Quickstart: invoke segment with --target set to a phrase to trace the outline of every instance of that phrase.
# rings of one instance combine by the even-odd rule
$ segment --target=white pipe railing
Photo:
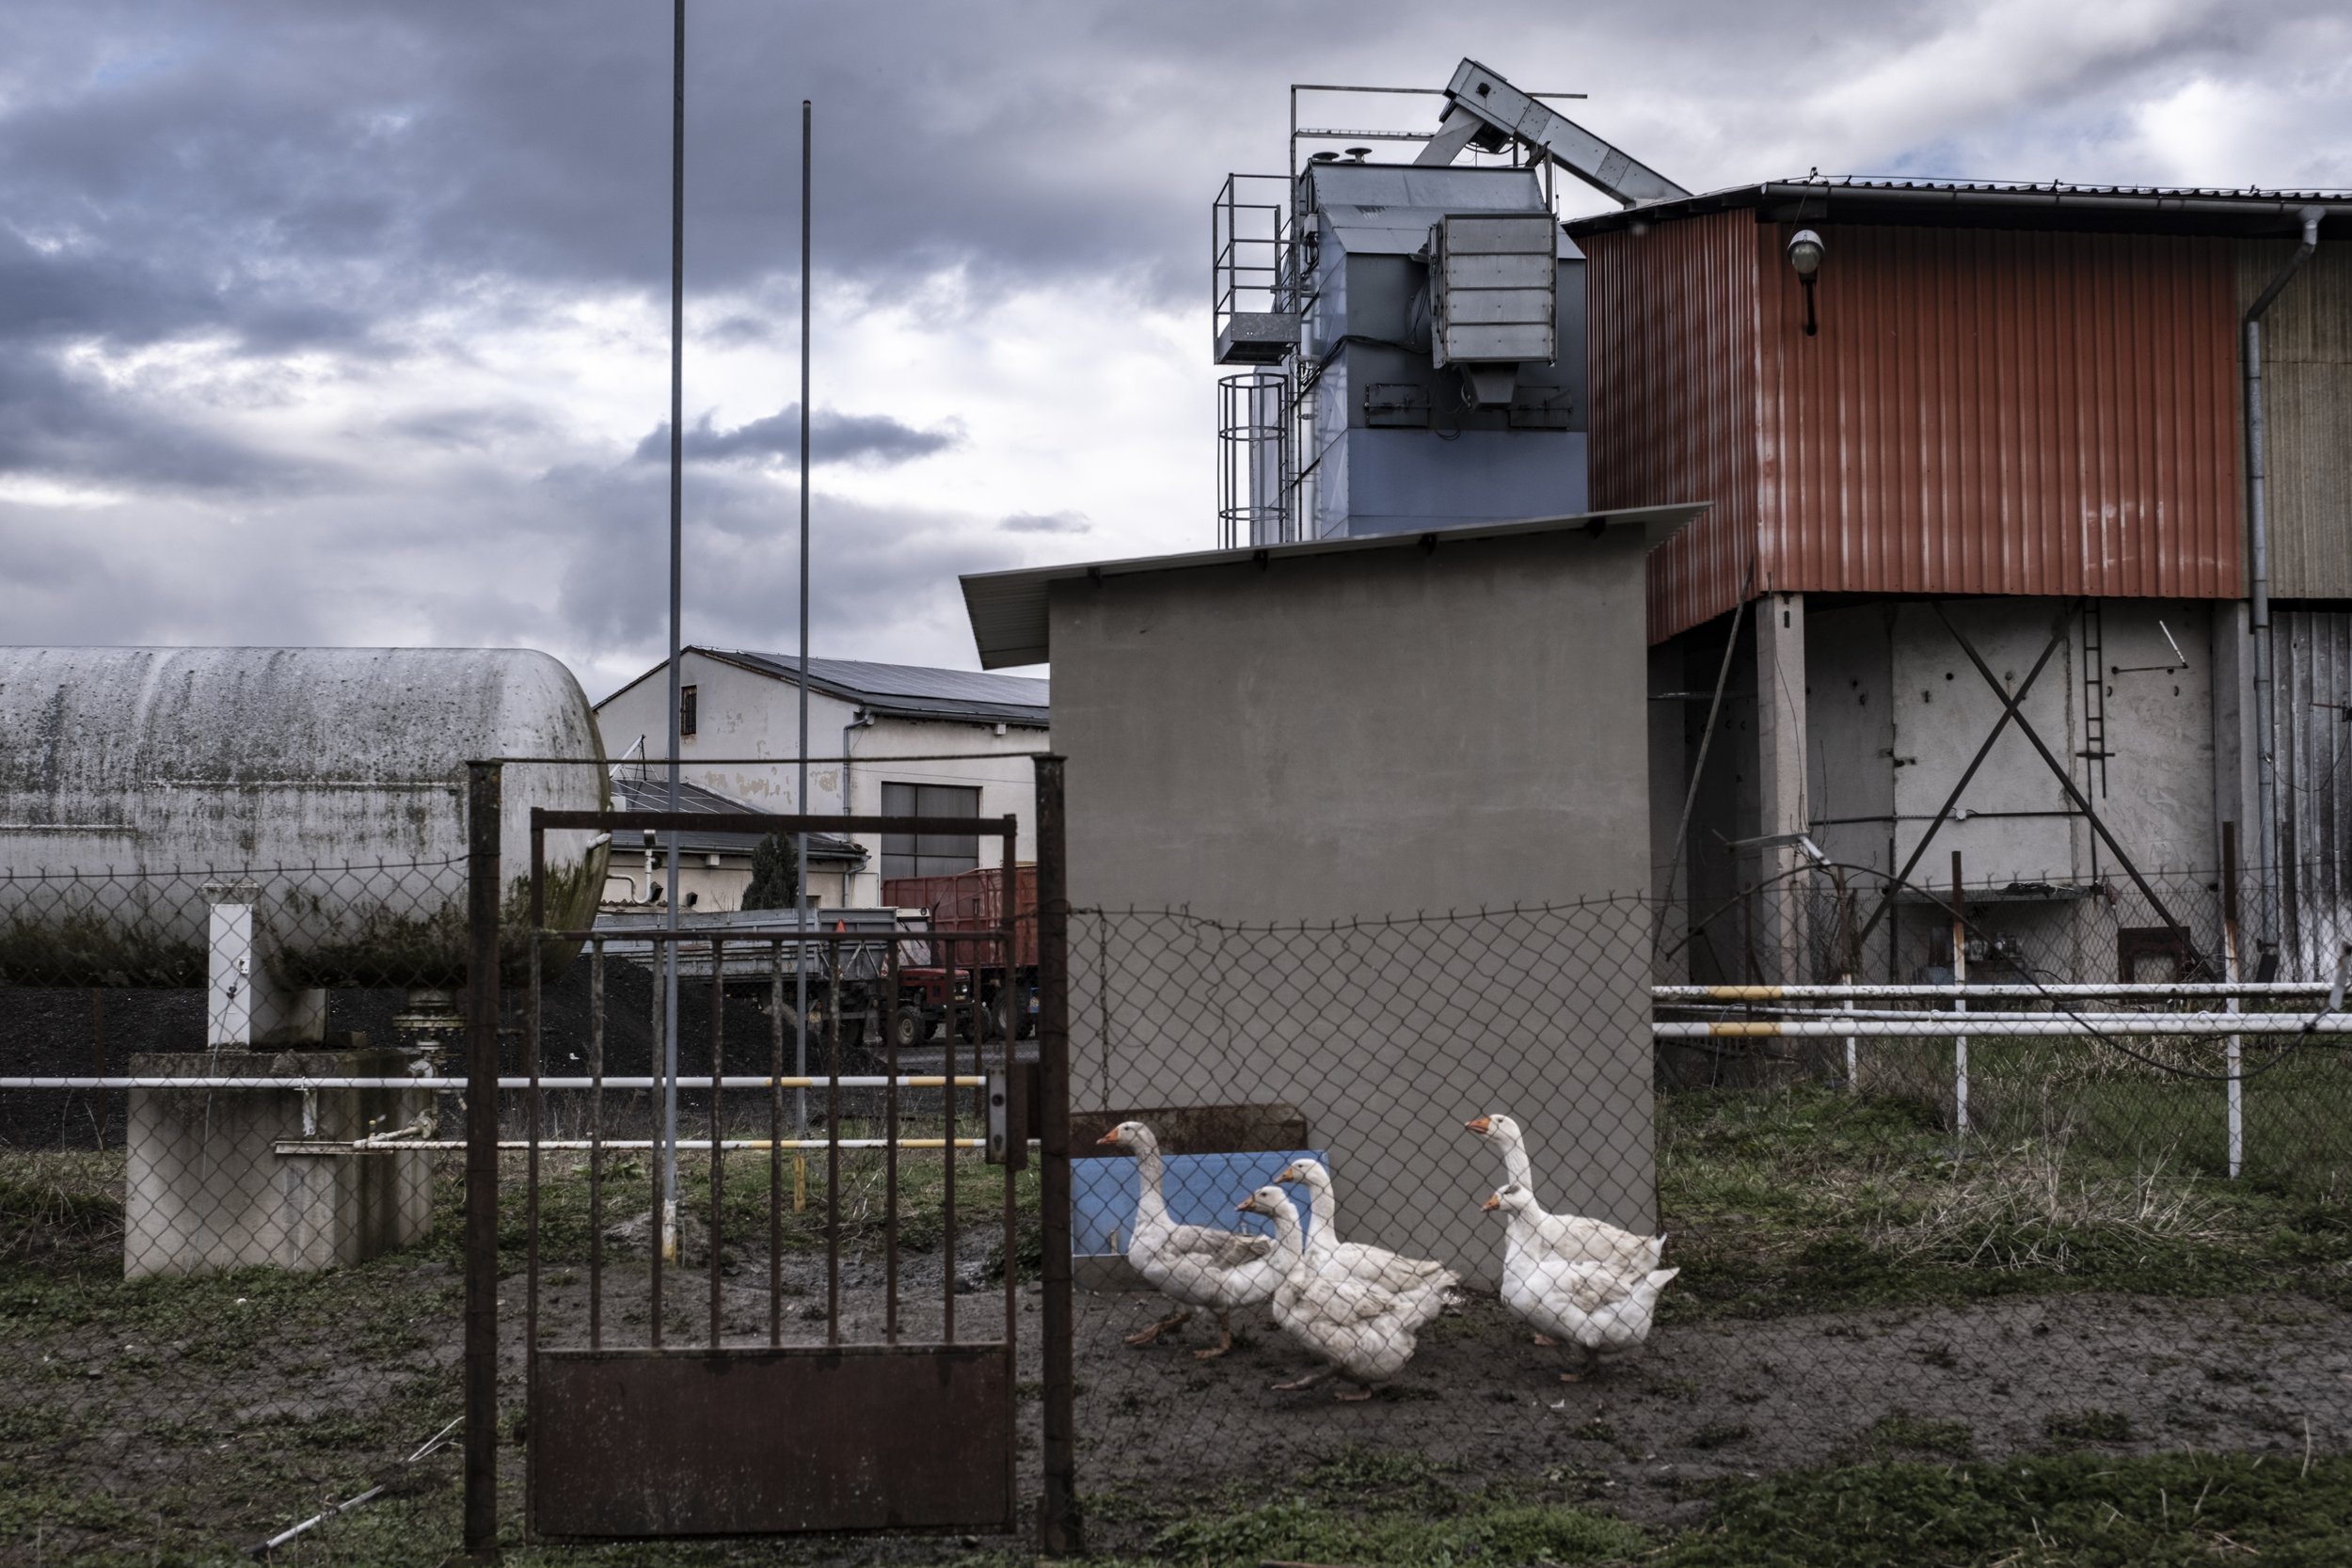
[[[1931,985],[1926,984],[1657,985],[1650,989],[1657,1003],[1875,1000],[1956,1000],[2103,997],[2203,997],[2323,996],[2331,992],[2330,981],[2253,982],[2105,983],[2076,982]]]
[[[2285,1014],[1968,1014],[1963,1022],[1953,1014],[1923,1014],[1903,1018],[1851,1018],[1840,1013],[1778,1020],[1724,1020],[1654,1022],[1653,1037],[1661,1040],[1781,1037],[1847,1037],[1948,1038],[1964,1029],[1973,1037],[2096,1037],[2100,1035],[2172,1036],[2255,1035],[2279,1037],[2352,1034],[2352,1013],[2312,1015]]]
[[[0,1077],[0,1090],[25,1089],[238,1088],[271,1091],[338,1089],[424,1089],[436,1091],[463,1091],[470,1085],[463,1077],[350,1076],[65,1076]],[[886,1075],[800,1076],[780,1077],[727,1075],[718,1080],[722,1089],[805,1088],[884,1088],[894,1081]],[[650,1076],[565,1077],[544,1076],[536,1082],[542,1090],[582,1091],[600,1086],[608,1090],[648,1090],[662,1087],[664,1079]],[[895,1082],[902,1088],[984,1087],[988,1080],[980,1075],[900,1075]],[[529,1090],[533,1081],[526,1076],[502,1076],[497,1081],[501,1090]],[[687,1074],[679,1077],[680,1087],[691,1092],[709,1087],[710,1078]]]

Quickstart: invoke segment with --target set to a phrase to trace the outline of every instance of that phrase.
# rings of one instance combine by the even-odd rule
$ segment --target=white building
[[[809,811],[816,815],[1017,816],[1019,859],[1034,858],[1034,755],[1049,750],[1049,682],[1044,679],[814,657],[809,662]],[[681,656],[681,777],[763,812],[797,811],[798,660],[791,656],[689,646]],[[828,906],[877,907],[886,878],[945,874],[995,862],[993,847],[977,836],[913,840],[853,834],[866,851],[863,865],[835,879],[812,860],[812,892]],[[658,665],[596,705],[606,754],[617,762],[651,758],[658,776],[668,727],[667,665]]]

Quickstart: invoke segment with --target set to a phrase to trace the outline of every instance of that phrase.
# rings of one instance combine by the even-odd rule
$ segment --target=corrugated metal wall
[[[1755,547],[1757,492],[1756,226],[1747,213],[1704,215],[1642,231],[1597,234],[1587,240],[1586,325],[1590,378],[1590,495],[1598,511],[1664,499],[1714,501],[1713,508],[1653,555],[1649,579],[1649,634],[1654,642],[1732,609],[1747,580]]]
[[[1716,513],[1652,560],[1650,634],[1661,640],[1730,608],[1755,557],[1757,591],[2231,597],[2242,593],[2233,245],[2220,240],[1915,227],[1826,226],[1816,337],[1803,334],[1804,294],[1781,252],[1790,230],[1734,212],[1587,241],[1595,506],[1710,499]]]
[[[2281,885],[2288,955],[2304,965],[2298,974],[2331,974],[2340,937],[2352,934],[2352,880],[2346,877],[2347,829],[2352,829],[2352,612],[2280,611],[2274,614],[2271,631],[2279,743],[2276,750],[2281,850]]]
[[[1802,292],[1779,253],[1789,230],[1767,224],[1756,230],[1758,267],[1771,266],[1759,336],[1764,449],[1785,458],[1766,465],[1759,520],[1766,588],[1836,591],[2195,597],[2239,594],[2239,469],[2233,327],[2233,246],[2208,239],[1910,227],[1840,227],[1831,230],[1819,292],[1820,336],[1804,336]]]
[[[2272,594],[2279,598],[2352,598],[2352,248],[2324,245],[2265,313],[2263,324]],[[2241,314],[2293,252],[2292,242],[2241,244],[2236,252],[2236,306]]]

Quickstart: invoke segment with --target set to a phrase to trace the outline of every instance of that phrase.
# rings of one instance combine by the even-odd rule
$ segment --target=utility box
[[[1430,229],[1429,252],[1433,359],[1436,366],[1461,365],[1481,406],[1509,404],[1520,364],[1552,364],[1558,353],[1557,230],[1549,214],[1444,215]]]
[[[142,1079],[196,1079],[188,1087],[150,1086],[130,1090],[124,1240],[124,1276],[199,1274],[254,1264],[310,1270],[359,1262],[421,1240],[429,1231],[432,1205],[430,1150],[330,1151],[328,1148],[413,1126],[432,1114],[431,1089],[305,1086],[319,1079],[405,1076],[413,1058],[402,1051],[378,1050],[135,1055],[131,1071]]]

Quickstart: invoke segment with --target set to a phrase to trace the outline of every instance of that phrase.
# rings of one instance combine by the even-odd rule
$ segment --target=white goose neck
[[[1502,1138],[1502,1149],[1508,1183],[1533,1191],[1532,1163],[1526,1149],[1523,1134],[1514,1127]]]
[[[1328,1258],[1337,1248],[1335,1195],[1327,1173],[1318,1168],[1306,1178],[1305,1184],[1309,1190],[1312,1225],[1305,1242],[1305,1252],[1318,1259]]]
[[[1302,1234],[1294,1205],[1286,1201],[1278,1205],[1274,1212],[1268,1216],[1273,1224],[1278,1255],[1287,1270],[1295,1272],[1303,1260]]]
[[[1163,1160],[1155,1144],[1147,1143],[1137,1146],[1135,1155],[1138,1173],[1137,1226],[1165,1222],[1168,1214],[1163,1190]]]

